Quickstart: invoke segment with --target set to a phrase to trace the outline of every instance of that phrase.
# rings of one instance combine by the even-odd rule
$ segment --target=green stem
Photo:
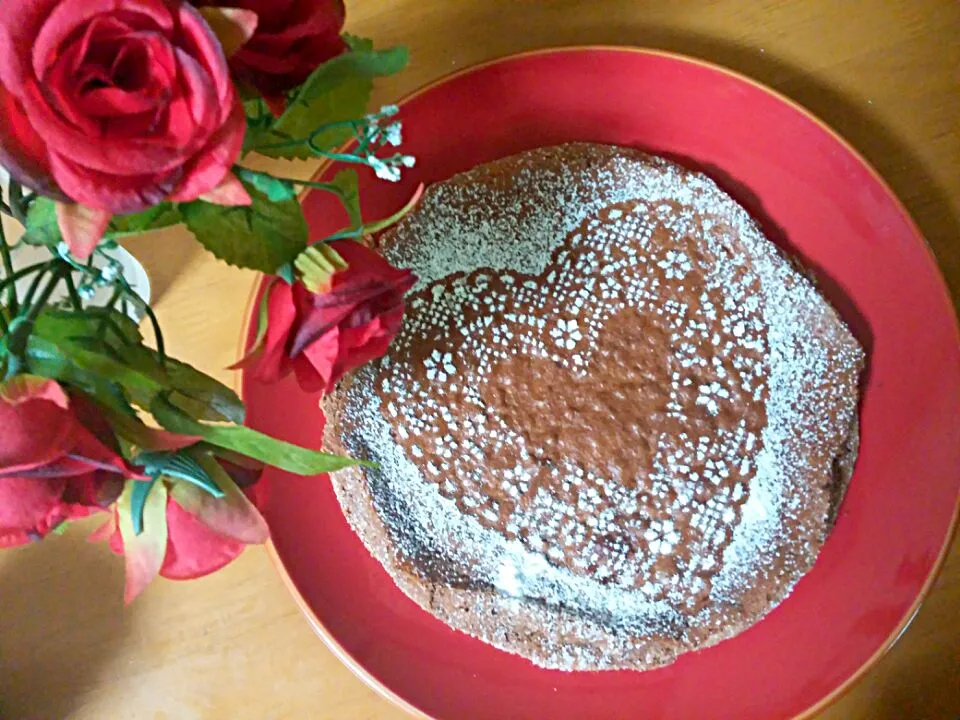
[[[75,311],[80,312],[83,308],[83,303],[76,287],[72,272],[65,274],[65,279],[68,291],[68,294]]]
[[[25,227],[27,223],[26,213],[24,207],[22,187],[18,182],[11,180],[9,184],[9,192],[10,208],[14,217]]]
[[[5,234],[3,228],[2,221],[0,221],[0,255],[2,259],[4,275],[7,279],[14,275],[11,251],[9,246],[6,241]],[[15,314],[19,309],[15,283],[11,283],[8,287],[8,305],[11,312]]]
[[[48,261],[44,262],[38,263],[35,264],[14,272],[12,275],[6,276],[0,281],[0,291],[7,288],[18,280],[37,271],[42,270],[48,267],[50,263]]]
[[[369,162],[365,159],[355,155],[348,154],[324,150],[316,146],[308,141],[311,151],[316,155],[332,160],[352,164],[369,165]]]
[[[47,284],[35,303],[31,304],[25,316],[16,318],[12,324],[12,331],[9,336],[8,344],[9,360],[7,367],[6,378],[8,379],[19,373],[25,365],[25,358],[27,343],[35,321],[37,317],[49,300],[53,292],[67,270],[63,264],[57,264],[53,271],[53,276]],[[41,273],[35,283],[36,284],[43,273]],[[25,306],[29,305],[29,301],[25,301]]]
[[[353,120],[331,122],[314,129],[308,137],[304,138],[280,142],[257,145],[249,149],[253,151],[283,149],[297,147],[301,145],[308,144],[313,148],[312,143],[314,139],[331,130],[341,127],[350,127],[357,130],[357,123]]]
[[[31,308],[32,306],[33,300],[42,280],[50,268],[50,264],[46,263],[34,279],[28,289],[23,302],[23,308]]]
[[[149,319],[153,328],[155,339],[161,367],[166,371],[167,359],[165,348],[165,343],[158,319],[149,304],[144,302],[136,293],[130,292],[133,296],[137,298]]]
[[[103,315],[97,329],[97,335],[100,340],[104,339],[111,320],[110,313],[123,294],[123,289],[122,285],[118,283],[115,287],[113,292],[109,300],[103,308]]]
[[[342,197],[343,193],[340,187],[333,183],[321,182],[274,176],[267,173],[257,173],[265,176],[270,177],[281,182],[327,191]],[[256,171],[247,171],[251,173]]]

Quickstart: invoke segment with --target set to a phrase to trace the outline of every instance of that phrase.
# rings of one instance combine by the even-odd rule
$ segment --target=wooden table
[[[798,100],[849,139],[880,170],[909,208],[937,254],[957,300],[960,283],[960,4],[954,0],[688,0],[556,0],[549,2],[494,0],[348,0],[348,31],[375,37],[380,45],[406,44],[414,56],[408,72],[381,84],[376,101],[389,101],[436,77],[483,60],[531,48],[577,44],[624,44],[662,48],[701,57],[739,70]],[[122,607],[122,563],[84,540],[89,522],[41,544],[0,554],[0,717],[93,720],[222,718],[232,720],[279,718],[352,720],[400,718],[405,716],[361,683],[327,651],[301,616],[262,549],[250,549],[236,563],[212,577],[188,583],[157,582],[131,608]],[[960,553],[957,544],[933,592],[906,635],[852,691],[820,717],[835,720],[951,720],[960,716]],[[231,373],[221,369],[233,362],[253,275],[220,265],[177,229],[130,243],[152,275],[158,311],[173,353],[231,382]],[[310,167],[299,165],[284,171],[309,175]]]

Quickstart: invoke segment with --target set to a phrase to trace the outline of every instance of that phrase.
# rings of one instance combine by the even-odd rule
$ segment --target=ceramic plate
[[[862,400],[860,457],[838,521],[814,568],[783,603],[758,624],[734,638],[656,671],[579,673],[549,672],[446,627],[406,598],[347,526],[328,481],[275,476],[267,514],[279,567],[318,633],[349,666],[386,696],[423,716],[445,719],[724,718],[763,720],[811,715],[861,675],[885,651],[911,619],[940,566],[956,522],[960,474],[960,343],[954,310],[929,249],[905,210],[874,170],[836,134],[795,104],[746,78],[696,60],[638,49],[583,48],[533,52],[462,71],[423,89],[402,103],[406,152],[417,156],[417,165],[398,185],[378,181],[370,173],[360,176],[365,216],[381,218],[401,207],[419,182],[433,183],[480,163],[531,148],[575,140],[626,145],[664,154],[708,173],[760,221],[768,236],[815,271],[819,284],[870,353]],[[301,393],[292,382],[266,388],[245,377],[243,387],[251,425],[317,447],[323,422],[315,397]],[[305,211],[316,238],[338,229],[346,222],[327,194],[306,197]]]

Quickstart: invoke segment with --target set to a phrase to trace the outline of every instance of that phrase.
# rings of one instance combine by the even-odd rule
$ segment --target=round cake
[[[704,175],[635,150],[578,143],[531,151],[477,167],[428,189],[419,208],[380,240],[383,253],[394,265],[412,268],[419,278],[408,299],[404,324],[386,355],[345,379],[325,401],[327,449],[376,462],[377,469],[351,468],[333,475],[334,486],[347,520],[407,596],[448,625],[549,668],[573,670],[645,669],[671,662],[681,653],[714,644],[750,626],[782,600],[813,563],[833,523],[856,457],[858,382],[864,355],[855,338],[812,282],[764,236],[748,213]]]

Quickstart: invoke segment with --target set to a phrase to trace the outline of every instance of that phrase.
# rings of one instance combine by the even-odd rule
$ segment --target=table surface
[[[960,4],[954,0],[692,0],[668,2],[661,0],[348,0],[348,31],[376,38],[379,45],[406,44],[413,54],[408,72],[380,84],[375,101],[388,102],[435,78],[484,60],[539,47],[584,44],[619,44],[660,48],[700,57],[741,71],[797,100],[838,130],[874,164],[909,208],[936,253],[956,301],[960,295]],[[0,718],[154,719],[158,720],[295,718],[357,720],[406,717],[352,675],[314,635],[261,548],[250,548],[237,562],[213,576],[185,584],[160,580],[129,608],[122,607],[123,563],[83,539],[92,524],[85,522],[40,544],[0,553]],[[960,716],[960,545],[956,540],[943,572],[915,621],[898,643],[846,696],[818,717],[824,720],[952,720]],[[235,380],[225,367],[233,363],[254,275],[219,264],[177,228],[134,240],[128,246],[145,263],[153,282],[156,305],[171,352],[232,384]],[[285,166],[285,174],[310,175],[310,165]]]

